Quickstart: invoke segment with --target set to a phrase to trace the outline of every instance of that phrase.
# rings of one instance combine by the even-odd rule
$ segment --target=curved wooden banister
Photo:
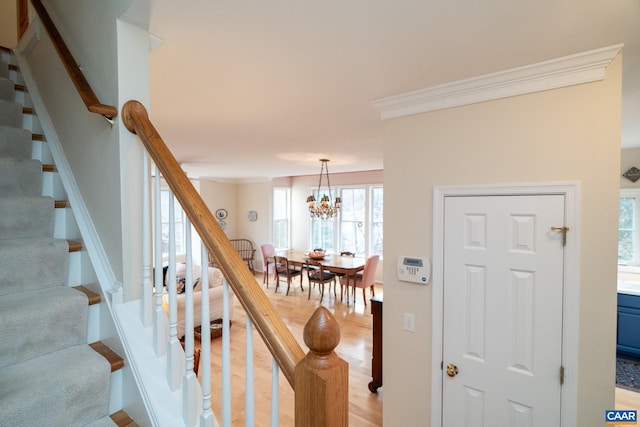
[[[31,0],[32,4],[40,19],[47,31],[74,85],[87,108],[89,112],[100,114],[110,122],[117,116],[117,108],[113,106],[102,104],[99,100],[74,59],[71,53],[44,6],[40,0]]]
[[[236,296],[242,305],[278,364],[283,374],[291,386],[295,391],[295,367],[306,355],[271,303],[240,256],[219,226],[217,221],[180,166],[152,124],[143,105],[136,101],[129,101],[122,107],[122,121],[130,132],[137,134],[183,208],[208,250],[214,257]]]

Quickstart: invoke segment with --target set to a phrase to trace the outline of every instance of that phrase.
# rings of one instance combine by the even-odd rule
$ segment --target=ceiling
[[[532,3],[509,0],[334,0],[310,1],[152,0],[149,30],[163,42],[150,53],[151,78],[149,110],[154,124],[188,174],[238,182],[320,173],[320,158],[329,158],[330,173],[383,169],[383,124],[371,101],[381,98],[607,46],[623,43],[623,100],[622,147],[640,146],[640,0],[540,0]]]

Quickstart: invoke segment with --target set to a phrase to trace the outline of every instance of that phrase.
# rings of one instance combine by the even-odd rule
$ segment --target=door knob
[[[455,377],[458,373],[459,371],[457,366],[451,363],[449,363],[446,367],[446,371],[448,376],[451,377]]]

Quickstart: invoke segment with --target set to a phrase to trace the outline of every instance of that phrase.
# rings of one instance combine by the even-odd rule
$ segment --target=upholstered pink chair
[[[260,249],[262,257],[263,279],[263,284],[266,282],[267,289],[269,284],[269,274],[275,273],[275,265],[274,263],[275,249],[272,243],[265,243],[260,246]]]
[[[354,286],[353,297],[354,303],[355,305],[356,295],[355,288],[362,288],[364,304],[366,307],[366,294],[365,289],[370,288],[372,295],[375,295],[374,285],[375,281],[375,276],[377,265],[379,261],[379,255],[372,255],[366,260],[363,272],[356,275],[355,283],[354,285],[352,276],[349,279],[349,285]],[[340,277],[341,286],[347,286],[347,277],[345,276]],[[349,292],[348,287],[346,292]]]

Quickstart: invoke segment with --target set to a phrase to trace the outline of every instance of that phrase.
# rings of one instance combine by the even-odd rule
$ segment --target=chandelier
[[[328,219],[337,216],[341,203],[340,197],[335,197],[335,203],[332,205],[332,199],[328,168],[329,159],[320,159],[321,163],[321,168],[318,185],[317,194],[320,198],[320,190],[322,182],[323,171],[326,171],[326,176],[328,191],[329,195],[325,194],[322,197],[318,204],[313,194],[308,197],[307,200],[310,216],[313,218],[322,219]]]

